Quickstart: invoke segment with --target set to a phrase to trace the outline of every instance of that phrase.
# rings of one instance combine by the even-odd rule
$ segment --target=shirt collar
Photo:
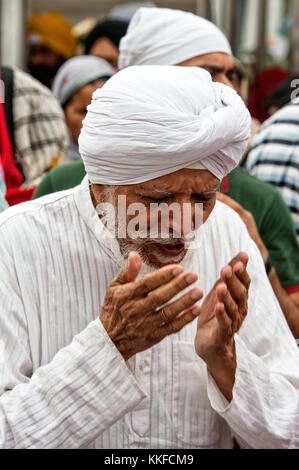
[[[88,176],[86,175],[80,185],[75,188],[74,193],[75,202],[81,217],[97,239],[111,258],[121,267],[121,257],[119,245],[116,239],[111,234],[101,221],[94,206],[91,197]]]

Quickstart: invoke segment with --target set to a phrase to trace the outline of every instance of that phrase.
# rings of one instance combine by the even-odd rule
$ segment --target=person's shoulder
[[[66,190],[70,189],[75,187],[81,183],[86,173],[85,174],[84,164],[82,160],[80,160],[73,162],[60,165],[50,170],[41,183],[37,189],[35,193],[34,198],[38,198],[44,195],[54,192]]]
[[[22,221],[27,223],[31,220],[38,218],[40,214],[45,212],[44,209],[49,209],[53,211],[60,211],[62,207],[73,203],[74,199],[74,191],[72,188],[71,190],[63,191],[45,196],[35,200],[29,201],[10,207],[0,214],[0,232],[3,227],[12,226],[15,224],[21,225]]]
[[[29,94],[30,95],[34,94],[39,95],[43,95],[52,98],[56,101],[56,99],[51,90],[29,74],[18,68],[14,66],[13,70],[14,76],[14,82],[15,92],[21,90],[23,95]]]
[[[228,175],[229,181],[229,192],[236,192],[239,190],[242,194],[246,193],[246,198],[250,195],[254,195],[256,202],[258,199],[258,203],[270,201],[273,202],[273,199],[278,199],[280,194],[278,190],[271,184],[257,178],[252,175],[247,171],[241,167],[237,167]]]
[[[299,125],[299,98],[289,103],[280,109],[263,123],[259,131],[262,132],[272,126],[272,125],[283,124],[290,122]]]
[[[293,101],[286,105],[278,111],[269,119],[269,123],[274,123],[285,122],[285,120],[290,119],[291,122],[296,122],[294,123],[299,124],[299,99],[297,99]]]
[[[246,226],[236,211],[220,201],[217,201],[213,210],[209,218],[205,224],[205,230],[204,228],[205,237],[221,251],[228,251],[232,254],[241,251],[246,251],[249,243],[250,239]]]
[[[265,139],[268,142],[269,137],[273,131],[275,137],[280,138],[284,135],[289,136],[294,134],[297,137],[299,122],[299,100],[295,100],[294,102],[291,102],[282,108],[278,111],[266,121],[262,125],[259,131],[254,138],[252,144],[250,151],[251,152],[260,144],[265,143]],[[277,134],[279,130],[279,135]]]
[[[61,182],[62,181],[65,185],[65,179],[74,179],[72,178],[78,179],[78,183],[79,185],[85,175],[84,163],[82,159],[69,163],[65,163],[54,168],[50,170],[49,174],[53,181]]]
[[[217,200],[214,209],[209,218],[210,222],[216,223],[218,225],[220,224],[223,228],[223,232],[230,233],[236,230],[242,232],[245,230],[247,232],[246,226],[236,211],[231,208],[227,205]]]
[[[27,73],[17,68],[14,68],[14,84],[13,101],[16,108],[20,106],[27,106],[31,114],[39,114],[48,115],[52,114],[55,118],[64,122],[64,114],[59,102],[56,97],[49,88],[48,88]],[[17,114],[20,115],[24,115],[25,111],[19,110]]]

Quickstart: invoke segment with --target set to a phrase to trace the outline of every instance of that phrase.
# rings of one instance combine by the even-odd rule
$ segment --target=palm
[[[206,355],[206,353],[210,347],[215,347],[220,338],[219,335],[219,325],[215,315],[215,307],[218,301],[216,295],[215,286],[209,294],[205,300],[202,306],[202,311],[198,319],[196,339],[195,341],[197,353],[201,356],[201,352],[204,351]]]

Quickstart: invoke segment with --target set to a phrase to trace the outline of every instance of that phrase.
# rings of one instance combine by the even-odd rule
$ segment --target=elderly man
[[[229,43],[224,35],[215,25],[201,17],[183,11],[155,8],[140,8],[134,16],[129,26],[127,33],[120,44],[119,69],[134,65],[170,65],[195,66],[203,68],[210,72],[214,81],[229,85],[234,75],[234,61]],[[299,251],[294,226],[288,208],[277,190],[251,177],[240,168],[236,168],[230,175],[223,180],[222,191],[218,198],[237,211],[245,223],[251,236],[259,248],[263,258],[269,279],[295,338],[299,338]]]
[[[237,164],[246,146],[250,124],[249,114],[239,96],[228,87],[212,82],[209,74],[201,69],[176,67],[131,67],[117,74],[94,94],[78,143],[88,174],[80,186],[8,210],[1,217],[0,329],[2,350],[0,414],[1,447],[50,448],[57,447],[122,448],[232,448],[232,432],[243,446],[293,449],[299,445],[299,359],[297,347],[274,296],[259,252],[236,213],[216,200],[216,191],[221,179]],[[163,229],[163,208],[172,207]],[[152,214],[157,214],[157,203],[161,209],[156,225],[152,225]],[[185,229],[178,231],[181,220]]]

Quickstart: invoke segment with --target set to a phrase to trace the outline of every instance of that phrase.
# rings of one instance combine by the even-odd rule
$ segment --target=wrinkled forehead
[[[163,194],[164,193],[190,193],[194,192],[198,193],[208,191],[214,191],[218,190],[221,181],[207,170],[183,169],[171,174],[170,174],[148,181],[137,184],[118,187],[119,192],[134,193],[149,191]]]

